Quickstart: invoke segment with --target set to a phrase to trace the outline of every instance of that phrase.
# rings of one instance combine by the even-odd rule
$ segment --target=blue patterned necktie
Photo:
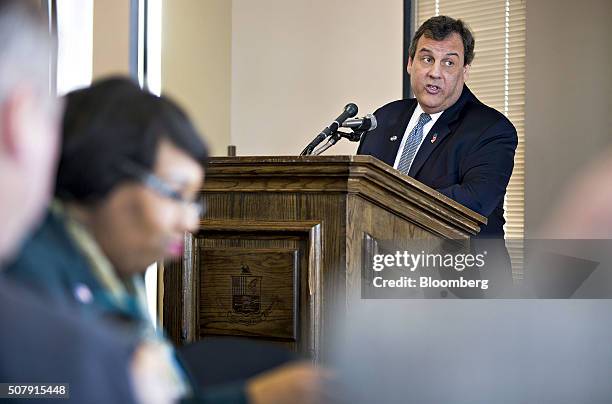
[[[423,127],[431,120],[431,116],[425,113],[422,113],[419,118],[417,125],[412,130],[409,134],[400,158],[397,170],[407,175],[423,137]]]

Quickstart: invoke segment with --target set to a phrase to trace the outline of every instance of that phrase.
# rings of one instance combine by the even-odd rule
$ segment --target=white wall
[[[173,97],[184,107],[198,129],[204,134],[214,155],[226,155],[226,149],[230,141],[230,109],[231,39],[232,31],[231,10],[232,0],[167,0],[163,3],[162,26],[162,93]]]
[[[539,227],[572,175],[602,150],[602,146],[612,141],[612,53],[610,26],[612,19],[612,0],[538,0],[527,2],[526,73],[526,118],[525,122],[526,144],[526,235],[535,235]]]
[[[399,0],[322,0],[300,1],[274,0],[233,0],[232,21],[231,142],[237,146],[238,155],[296,155],[315,136],[341,112],[346,103],[355,102],[359,107],[361,116],[390,101],[401,98],[402,90],[402,56],[403,2]],[[353,154],[357,145],[344,140],[326,154]]]
[[[94,0],[93,52],[93,79],[115,74],[129,75],[129,34],[130,2],[125,0]]]
[[[402,83],[402,22],[403,2],[399,0],[332,0],[291,1],[281,0],[182,0],[163,2],[162,92],[176,98],[186,109],[212,146],[213,155],[225,155],[227,144],[237,145],[239,155],[267,155],[296,154],[326,125],[341,112],[346,103],[356,102],[362,116],[385,103],[401,97]],[[354,153],[356,145],[344,141],[332,150],[338,154]]]

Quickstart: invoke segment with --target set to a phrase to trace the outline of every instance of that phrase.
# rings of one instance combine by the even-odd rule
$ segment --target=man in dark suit
[[[506,188],[512,173],[514,155],[517,144],[517,135],[514,126],[504,115],[480,102],[465,84],[474,55],[474,39],[469,29],[462,21],[445,16],[431,17],[417,30],[410,47],[407,69],[410,76],[411,88],[416,98],[392,102],[378,109],[375,113],[379,126],[363,138],[357,153],[371,155],[381,160],[471,209],[487,217],[489,223],[481,229],[479,237],[504,239],[504,212],[503,205]]]

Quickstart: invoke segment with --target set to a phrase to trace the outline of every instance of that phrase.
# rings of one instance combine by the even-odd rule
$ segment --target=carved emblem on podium
[[[251,325],[259,323],[265,320],[267,316],[271,311],[278,298],[275,297],[266,310],[261,311],[261,297],[262,276],[253,275],[248,266],[243,264],[239,275],[231,275],[232,284],[232,309],[228,314],[228,318],[230,322],[246,325]]]
[[[258,248],[226,247],[216,248],[201,248],[198,262],[200,283],[199,298],[200,315],[199,322],[201,335],[227,335],[296,340],[298,300],[298,288],[300,280],[297,275],[301,275],[298,266],[299,250],[288,248]]]
[[[241,314],[246,314],[259,313],[261,309],[261,288],[262,276],[253,276],[248,266],[243,264],[241,275],[232,275],[232,311]]]

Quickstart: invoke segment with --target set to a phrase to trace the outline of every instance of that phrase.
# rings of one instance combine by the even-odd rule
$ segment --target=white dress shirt
[[[419,120],[420,115],[424,112],[419,103],[417,101],[417,105],[413,113],[401,142],[393,167],[397,169],[400,161],[401,156],[407,141],[409,134],[412,130],[417,124]],[[415,154],[415,158],[423,142],[426,137],[433,126],[440,116],[444,111],[439,112],[434,114],[429,114],[431,119],[428,123],[424,125],[423,130],[423,135],[420,143]]]

